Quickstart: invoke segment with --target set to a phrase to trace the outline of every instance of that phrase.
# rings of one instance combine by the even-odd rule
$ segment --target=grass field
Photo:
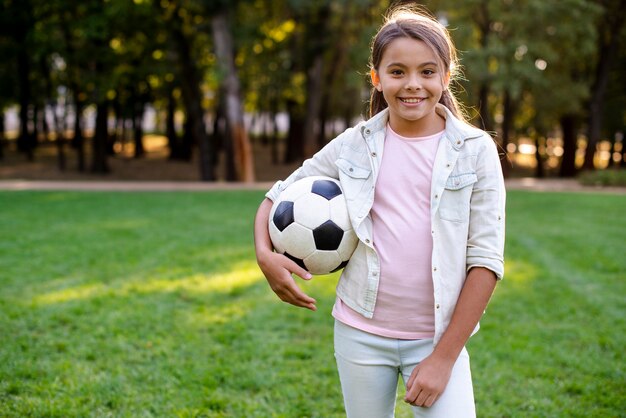
[[[332,350],[332,309],[336,276],[317,277],[303,287],[319,301],[317,314],[283,304],[272,294],[254,263],[251,222],[262,192],[176,193],[0,192],[0,417],[343,417],[341,397]],[[626,322],[626,195],[509,193],[506,273],[482,322],[482,331],[469,342],[479,417],[626,417],[626,376],[624,357]],[[409,417],[407,406],[398,404],[397,417]]]

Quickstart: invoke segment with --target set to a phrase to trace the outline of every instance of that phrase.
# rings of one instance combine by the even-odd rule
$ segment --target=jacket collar
[[[439,103],[436,106],[435,111],[446,120],[445,129],[445,136],[450,142],[453,148],[457,149],[461,148],[466,140],[481,137],[485,132],[475,127],[456,118],[447,107]],[[385,108],[384,110],[375,115],[364,123],[360,129],[364,139],[379,131],[384,131],[388,122],[389,116],[389,109]]]

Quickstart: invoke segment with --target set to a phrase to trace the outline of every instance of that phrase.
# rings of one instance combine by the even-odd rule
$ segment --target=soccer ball
[[[275,251],[285,255],[312,274],[318,275],[333,272],[344,268],[359,242],[351,225],[344,196],[338,181],[329,177],[311,176],[294,182],[282,192],[272,206],[269,219],[269,232]]]

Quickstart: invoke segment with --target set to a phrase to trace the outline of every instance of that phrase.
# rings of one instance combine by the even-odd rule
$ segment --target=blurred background
[[[400,3],[423,5],[448,27],[459,50],[464,77],[454,86],[474,124],[492,132],[501,147],[503,169],[508,177],[575,177],[582,172],[601,171],[624,177],[624,129],[626,122],[626,5],[624,0],[450,0],[411,2],[363,0],[0,0],[0,178],[5,179],[118,179],[232,181],[268,181],[283,177],[344,129],[366,116],[369,93],[368,62],[370,42],[389,6]]]

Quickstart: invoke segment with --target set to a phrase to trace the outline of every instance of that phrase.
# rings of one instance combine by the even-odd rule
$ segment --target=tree
[[[626,0],[598,0],[599,4],[603,9],[596,26],[598,32],[597,51],[591,86],[591,91],[588,108],[587,129],[587,144],[583,166],[584,169],[591,170],[595,168],[594,159],[596,152],[596,147],[601,135],[605,97],[610,73],[615,63],[621,44],[626,43],[626,34],[624,22],[626,18]]]
[[[237,180],[248,182],[254,181],[254,167],[250,142],[244,123],[243,110],[238,73],[235,63],[235,48],[230,28],[229,10],[223,7],[213,15],[211,23],[216,56],[219,64],[218,69],[223,87],[226,120],[228,127],[228,136],[233,148],[234,165],[236,170]]]

